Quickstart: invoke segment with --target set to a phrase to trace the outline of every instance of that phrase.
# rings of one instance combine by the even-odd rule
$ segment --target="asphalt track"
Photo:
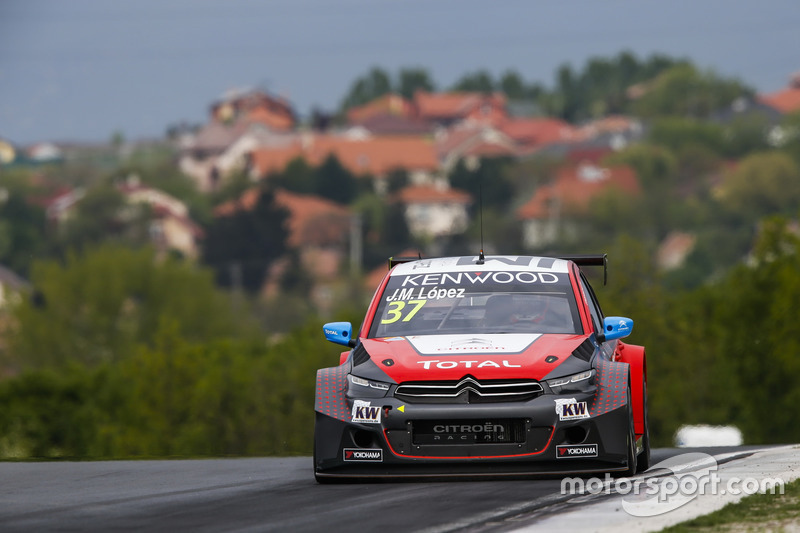
[[[232,459],[81,462],[0,463],[0,531],[144,531],[255,532],[266,531],[315,532],[470,531],[509,531],[515,515],[526,515],[552,504],[560,495],[560,479],[477,480],[467,481],[361,483],[319,486],[313,478],[309,457]],[[689,449],[653,449],[653,464]],[[748,448],[691,448],[711,455],[749,450]]]

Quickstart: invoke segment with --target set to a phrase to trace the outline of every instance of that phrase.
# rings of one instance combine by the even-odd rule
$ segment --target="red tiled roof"
[[[488,95],[478,92],[456,92],[432,93],[419,90],[414,95],[414,102],[419,117],[425,119],[454,119],[465,118],[475,111],[486,105],[495,110],[503,110],[506,102],[505,96],[500,93]]]
[[[640,193],[640,186],[632,168],[625,166],[620,166],[604,168],[591,165],[580,165],[560,168],[553,183],[538,188],[531,199],[517,210],[517,214],[520,219],[538,219],[550,217],[557,201],[562,212],[585,212],[592,198],[604,191],[614,188],[627,194],[636,195]]]
[[[519,144],[529,146],[540,146],[548,144],[563,142],[571,142],[581,140],[578,130],[568,123],[562,120],[553,118],[519,118],[509,120],[499,125],[499,130]]]
[[[284,190],[276,190],[275,195],[275,201],[277,205],[284,207],[289,211],[289,233],[288,244],[293,247],[297,247],[307,244],[317,244],[322,245],[336,243],[340,243],[348,237],[348,231],[350,220],[350,210],[336,203],[315,195],[303,195]],[[239,210],[250,210],[254,208],[261,192],[260,187],[253,187],[244,192],[238,199],[223,203],[214,209],[215,216],[228,216]]]
[[[489,158],[492,157],[513,156],[518,152],[513,148],[499,144],[482,141],[464,150],[462,156],[469,156],[485,157]]]
[[[390,93],[377,98],[364,105],[352,108],[347,113],[347,119],[350,124],[359,124],[376,116],[389,115],[393,116],[410,117],[413,115],[413,108],[412,104],[400,95]]]
[[[279,125],[279,129],[293,129],[295,120],[295,115],[291,105],[286,98],[272,95],[259,90],[249,90],[241,91],[235,90],[212,104],[211,109],[212,118],[216,121],[226,121],[231,120],[238,122],[240,118],[245,118],[255,111],[262,110],[255,115],[255,121],[264,123],[270,126]],[[281,125],[289,121],[289,128],[283,128]]]
[[[281,173],[288,165],[292,161],[303,156],[303,151],[299,142],[286,146],[262,148],[255,150],[251,153],[252,157],[252,165],[256,169],[258,176],[266,176],[273,173]]]
[[[242,120],[246,123],[258,123],[263,124],[276,131],[290,131],[294,129],[295,124],[292,116],[281,113],[276,113],[269,109],[261,107],[257,107],[245,113]]]
[[[490,126],[473,123],[462,123],[447,129],[442,135],[437,135],[436,148],[438,155],[442,159],[457,151],[460,156],[473,155],[484,155],[488,156],[511,155],[516,153],[516,147],[513,141],[498,130]]]
[[[760,101],[776,109],[782,113],[789,113],[800,110],[800,87],[788,87],[788,88],[772,93],[758,96]]]
[[[395,199],[404,204],[434,204],[451,203],[468,204],[473,201],[469,193],[458,189],[446,189],[442,190],[432,186],[409,186],[402,189],[396,194]]]
[[[335,155],[343,166],[355,175],[364,175],[383,176],[396,169],[435,171],[438,167],[438,162],[432,141],[421,138],[406,136],[386,136],[371,138],[364,140],[318,134],[288,148],[261,148],[253,152],[253,165],[258,175],[263,176],[270,172],[278,169],[282,170],[291,160],[299,156],[304,157],[311,166],[319,166],[331,154]]]
[[[416,118],[410,118],[403,116],[385,114],[381,115],[375,115],[368,118],[358,124],[374,135],[426,135],[432,132],[434,125]]]

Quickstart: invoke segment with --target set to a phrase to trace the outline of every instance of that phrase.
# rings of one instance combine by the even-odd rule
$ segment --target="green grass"
[[[796,531],[800,522],[800,479],[785,485],[785,494],[755,494],[744,498],[738,502],[729,504],[717,511],[676,525],[662,530],[663,533],[734,532],[784,531],[788,529]]]

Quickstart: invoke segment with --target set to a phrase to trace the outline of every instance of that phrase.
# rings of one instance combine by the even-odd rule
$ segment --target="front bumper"
[[[370,404],[381,408],[380,422],[361,423],[316,412],[314,464],[316,477],[424,477],[576,474],[619,471],[627,469],[627,440],[630,423],[627,405],[595,415],[590,409],[583,417],[563,416],[557,411],[556,400],[574,399],[576,404],[593,405],[594,394],[544,395],[525,402],[477,404],[405,404],[393,398],[372,399]],[[497,440],[480,431],[481,425],[492,426],[497,423],[512,424],[515,434]],[[418,430],[425,427],[425,435]]]

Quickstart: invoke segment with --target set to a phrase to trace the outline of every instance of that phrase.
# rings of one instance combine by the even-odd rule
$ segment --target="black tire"
[[[651,464],[651,458],[649,432],[648,414],[647,391],[646,381],[643,384],[643,414],[644,432],[642,438],[643,449],[641,453],[639,453],[637,460],[637,472],[643,472],[650,468]]]

